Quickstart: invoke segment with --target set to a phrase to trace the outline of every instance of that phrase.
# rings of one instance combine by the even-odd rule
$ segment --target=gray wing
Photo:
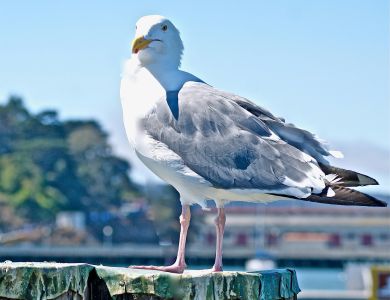
[[[232,98],[236,103],[249,112],[256,116],[261,120],[284,141],[315,158],[319,162],[326,164],[328,163],[324,157],[327,156],[342,157],[342,154],[338,151],[329,150],[328,145],[314,134],[306,130],[296,127],[294,124],[286,123],[284,119],[276,117],[263,108],[258,106],[247,99],[234,95]]]
[[[143,126],[147,133],[156,140],[161,142],[181,157],[185,164],[191,169],[217,187],[221,188],[258,189],[275,191],[288,187],[302,188],[305,192],[323,189],[323,173],[318,167],[314,159],[295,147],[290,145],[278,137],[266,122],[237,103],[233,96],[219,91],[203,83],[197,83],[191,82],[184,85],[178,95],[179,116],[176,120],[169,108],[166,99],[161,99],[143,121]],[[270,119],[274,118],[269,112],[263,114]]]

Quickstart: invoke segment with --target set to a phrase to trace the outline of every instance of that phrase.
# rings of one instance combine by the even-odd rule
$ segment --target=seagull
[[[263,203],[284,199],[291,199],[341,205],[386,206],[386,203],[348,187],[379,184],[376,180],[363,174],[330,165],[326,157],[342,158],[342,152],[329,149],[327,144],[309,131],[297,127],[247,99],[234,94],[216,89],[196,76],[180,69],[180,65],[184,47],[178,30],[169,19],[158,15],[149,15],[141,18],[136,22],[135,37],[131,45],[132,55],[125,63],[122,75],[120,91],[124,123],[128,139],[137,156],[149,169],[179,192],[182,209],[180,217],[181,228],[176,261],[171,266],[132,266],[135,268],[157,270],[175,273],[183,273],[186,267],[185,258],[186,239],[191,217],[190,206],[196,203],[205,208],[208,200],[214,200],[217,209],[216,224],[216,249],[215,262],[211,270],[215,272],[222,271],[222,245],[226,218],[224,205],[232,201],[245,201]]]

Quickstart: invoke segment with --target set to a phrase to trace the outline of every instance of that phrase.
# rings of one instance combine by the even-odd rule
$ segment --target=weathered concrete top
[[[127,268],[118,268],[85,264],[33,263],[19,263],[5,262],[0,264],[0,299],[69,299],[60,296],[71,293],[81,295],[73,298],[92,299],[91,294],[105,290],[107,294],[107,299],[126,294],[156,296],[147,299],[240,299],[294,299],[300,290],[297,281],[295,271],[288,269],[283,269],[248,273],[242,272],[232,272],[228,271],[216,273],[204,271],[188,271],[180,275],[156,271],[138,270]]]

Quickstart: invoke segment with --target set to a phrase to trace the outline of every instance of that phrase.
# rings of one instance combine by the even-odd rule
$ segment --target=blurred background
[[[361,190],[390,203],[390,6],[387,0],[249,1],[240,4],[200,1],[185,4],[179,1],[43,1],[1,1],[0,8],[0,260],[78,262],[124,266],[132,264],[164,264],[174,260],[178,237],[180,205],[176,191],[157,179],[132,154],[123,129],[119,96],[120,75],[123,63],[130,55],[130,44],[138,18],[147,14],[161,14],[170,18],[180,30],[185,47],[182,68],[198,76],[211,85],[246,97],[290,122],[314,132],[344,154],[345,158],[330,161],[339,166],[365,173],[377,179],[381,185]],[[297,270],[303,299],[366,299],[370,296],[373,280],[379,281],[383,291],[390,290],[390,277],[379,275],[376,268],[390,263],[390,208],[339,207],[294,201],[282,201],[267,205],[233,204],[228,206],[224,253],[225,268],[229,270],[254,270],[279,267],[291,267]],[[215,252],[214,210],[204,211],[194,205],[188,248],[188,262],[191,268],[211,268]]]

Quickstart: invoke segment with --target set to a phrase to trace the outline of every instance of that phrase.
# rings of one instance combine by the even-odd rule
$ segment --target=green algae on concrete
[[[45,263],[19,263],[5,262],[0,264],[0,298],[11,299],[54,299],[67,292],[72,291],[82,296],[86,287],[90,271],[93,270],[94,266],[83,264],[67,264]]]
[[[91,299],[90,295],[103,290],[107,292],[107,299],[114,298],[120,298],[124,295],[148,295],[149,299],[211,300],[228,299],[259,299],[263,300],[284,299],[294,299],[300,290],[297,281],[295,272],[289,269],[275,270],[248,273],[227,271],[214,273],[207,271],[187,271],[183,274],[173,274],[156,271],[109,267],[84,264],[34,263],[18,263],[6,262],[0,264],[0,299],[58,299],[69,291],[83,299]],[[92,279],[95,275],[98,281]]]
[[[275,299],[289,299],[293,297],[300,292],[296,275],[295,270],[289,269],[278,269],[274,270],[269,270],[256,273],[259,275],[262,287],[260,295],[260,300]]]

